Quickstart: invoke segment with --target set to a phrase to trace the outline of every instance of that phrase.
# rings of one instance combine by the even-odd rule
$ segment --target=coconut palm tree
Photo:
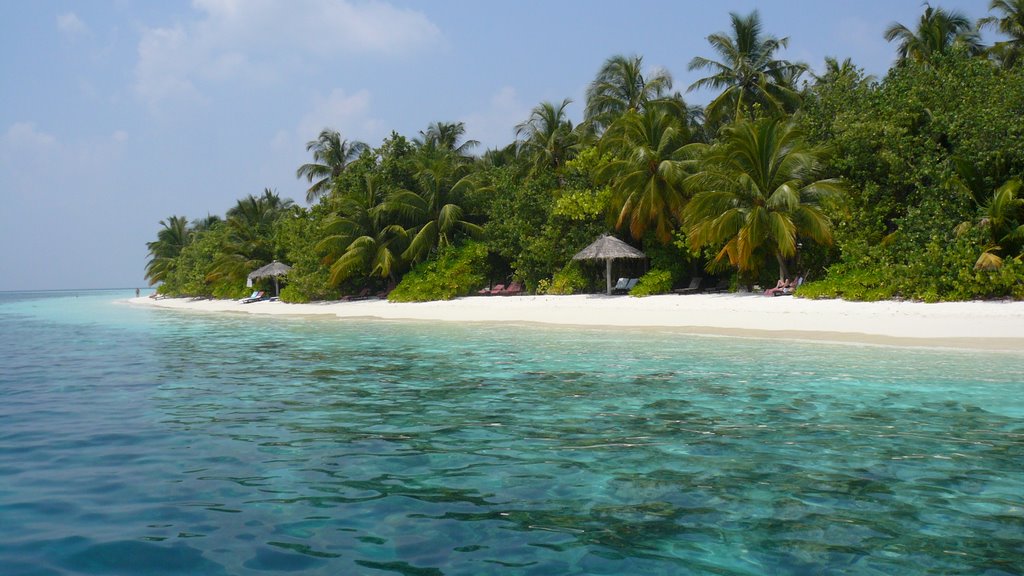
[[[956,11],[947,11],[941,8],[934,8],[926,3],[926,8],[919,20],[915,31],[897,22],[889,26],[883,36],[889,42],[898,41],[898,63],[904,63],[908,61],[926,62],[934,55],[945,53],[954,47],[959,47],[974,55],[981,53],[982,47],[977,30],[963,13]]]
[[[1018,257],[1024,253],[1024,200],[1021,196],[1022,184],[1020,178],[1008,177],[1012,170],[1003,158],[993,166],[984,169],[961,158],[953,158],[956,175],[951,182],[974,202],[977,212],[976,220],[962,222],[955,230],[959,237],[972,229],[979,229],[986,239],[983,250],[975,264],[975,269],[994,270],[1001,268],[1005,257]],[[1004,182],[992,191],[991,181]]]
[[[860,82],[874,82],[874,76],[862,76],[863,71],[854,64],[851,58],[846,58],[840,62],[836,57],[824,57],[825,71],[820,75],[813,75],[814,80],[817,85],[828,84],[833,84],[839,82],[853,83]]]
[[[341,138],[340,133],[332,129],[325,128],[320,134],[317,140],[309,141],[306,146],[306,151],[313,151],[313,162],[301,165],[296,172],[296,178],[305,178],[312,184],[307,191],[306,199],[307,203],[313,203],[331,188],[335,179],[343,173],[348,164],[360,156],[368,147],[365,143],[357,141],[350,142]]]
[[[430,124],[426,131],[420,131],[420,137],[414,140],[420,147],[435,148],[453,153],[461,160],[468,161],[472,159],[471,151],[480,144],[478,140],[469,140],[461,141],[465,135],[466,130],[463,122],[448,123],[444,122],[435,122]]]
[[[323,263],[330,266],[330,282],[336,285],[356,275],[394,280],[396,275],[405,267],[401,254],[408,245],[408,235],[401,225],[386,222],[384,204],[385,196],[376,175],[366,174],[362,187],[348,192],[335,201],[339,213],[327,219],[324,228],[325,237],[315,246],[317,251],[324,254]]]
[[[573,100],[566,98],[558,105],[548,102],[542,102],[532,110],[529,118],[515,127],[519,155],[532,165],[534,172],[548,167],[557,173],[571,157],[572,148],[576,140],[572,123],[568,118],[566,109]]]
[[[775,114],[793,110],[799,102],[799,94],[795,86],[797,79],[807,69],[806,65],[776,58],[776,52],[787,47],[788,39],[763,34],[759,13],[755,10],[746,16],[730,13],[732,33],[720,32],[709,36],[708,40],[720,60],[714,60],[698,56],[690,61],[688,70],[709,70],[713,74],[698,80],[688,87],[688,91],[705,88],[722,91],[705,108],[705,116],[712,121],[720,121],[726,118],[740,118],[750,113],[756,106],[766,113]]]
[[[460,204],[461,195],[473,182],[468,166],[448,150],[428,146],[419,149],[413,160],[414,171],[417,182],[416,190],[399,190],[389,195],[382,208],[386,212],[396,217],[407,225],[406,230],[412,237],[402,256],[407,262],[414,263],[424,260],[436,249],[451,244],[460,231],[477,239],[483,235],[482,227],[466,219],[465,211]]]
[[[665,70],[657,69],[645,77],[643,73],[642,57],[617,55],[605,61],[594,80],[589,86],[586,93],[585,122],[591,127],[591,131],[599,134],[609,127],[614,121],[628,111],[642,111],[650,105],[671,105],[678,106],[678,95],[669,95],[672,85],[671,75]]]
[[[183,249],[191,243],[193,235],[184,216],[172,216],[168,219],[159,221],[161,228],[158,232],[156,241],[146,243],[151,259],[147,263],[145,270],[145,277],[151,285],[164,281],[173,270],[178,257]]]
[[[1014,66],[1024,58],[1024,0],[991,0],[989,7],[990,12],[999,12],[999,14],[983,18],[978,21],[979,28],[988,27],[994,27],[1001,33],[1009,37],[1006,41],[996,42],[990,49],[990,53],[1004,66],[1008,68]]]
[[[598,178],[610,183],[613,194],[613,206],[616,213],[616,229],[627,226],[633,238],[640,241],[649,229],[653,229],[656,237],[663,243],[668,243],[681,220],[682,210],[686,200],[682,185],[686,175],[687,159],[685,147],[690,143],[690,133],[678,117],[663,109],[649,108],[641,112],[629,111],[613,124],[602,138],[601,151],[611,151],[615,158],[600,170]]]
[[[831,221],[821,209],[819,201],[839,195],[844,188],[837,179],[821,179],[823,152],[806,143],[792,121],[776,118],[762,118],[754,121],[744,120],[724,129],[721,144],[706,148],[702,162],[703,170],[687,179],[687,187],[695,193],[684,212],[688,240],[693,249],[710,246],[720,250],[709,266],[710,270],[721,268],[727,263],[743,271],[757,269],[765,257],[773,255],[778,263],[780,278],[788,278],[787,259],[795,257],[800,238],[827,244],[832,242]]]
[[[278,256],[275,252],[273,229],[275,222],[284,215],[290,213],[294,202],[290,200],[282,200],[275,191],[266,188],[262,196],[250,195],[237,201],[236,205],[227,211],[226,232],[220,255],[216,258],[208,275],[208,280],[216,282],[222,280],[243,282],[250,271],[270,262]]]

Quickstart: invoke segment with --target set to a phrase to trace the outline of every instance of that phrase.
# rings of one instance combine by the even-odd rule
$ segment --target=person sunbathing
[[[777,296],[782,294],[786,292],[786,290],[792,290],[793,285],[791,279],[786,279],[780,278],[774,288],[770,288],[764,291],[764,296]]]

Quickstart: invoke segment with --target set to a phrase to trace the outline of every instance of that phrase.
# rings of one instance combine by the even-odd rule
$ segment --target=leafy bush
[[[401,282],[389,295],[389,300],[396,302],[414,302],[448,300],[473,293],[486,283],[486,272],[487,249],[484,244],[477,242],[468,242],[460,246],[451,246],[441,249],[435,259],[424,261],[404,276]]]
[[[567,295],[579,293],[586,291],[589,287],[589,282],[578,261],[571,261],[559,271],[555,273],[551,280],[550,285],[546,286],[546,293],[551,294]]]
[[[673,281],[673,274],[668,270],[656,269],[652,269],[641,277],[634,288],[630,291],[629,295],[638,297],[669,293],[672,289]]]

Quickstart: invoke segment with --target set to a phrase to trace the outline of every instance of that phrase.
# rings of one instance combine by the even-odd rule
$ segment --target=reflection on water
[[[263,319],[103,307],[99,301],[80,303],[68,321],[18,310],[0,344],[18,353],[0,360],[0,559],[5,574],[639,574],[1017,574],[1024,571],[1024,473],[1024,398],[1019,357],[685,336],[661,332]]]

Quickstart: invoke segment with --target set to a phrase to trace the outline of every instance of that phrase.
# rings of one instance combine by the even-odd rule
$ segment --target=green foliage
[[[930,300],[984,298],[1015,294],[1012,272],[983,273],[973,270],[979,255],[992,241],[981,233],[954,238],[953,230],[964,221],[980,222],[978,202],[965,192],[956,164],[971,166],[976,173],[971,186],[989,195],[1010,177],[1024,172],[1024,69],[1001,69],[989,62],[954,51],[948,54],[931,56],[927,63],[908,62],[891,70],[882,83],[873,85],[854,80],[818,85],[799,119],[813,139],[829,144],[832,151],[830,166],[850,183],[848,202],[840,209],[830,210],[840,262],[832,266],[823,285],[805,285],[800,294],[865,299],[896,297]]]
[[[467,242],[459,246],[448,246],[439,251],[436,258],[422,263],[406,274],[399,285],[390,293],[389,300],[397,302],[414,302],[444,300],[470,295],[486,283],[486,272],[487,247],[481,242]]]
[[[547,294],[569,295],[586,292],[590,287],[590,276],[586,274],[578,261],[570,261],[569,263],[554,274],[549,284],[545,285]]]
[[[322,264],[315,247],[322,233],[322,226],[327,212],[321,203],[308,211],[303,211],[290,218],[282,218],[275,225],[275,238],[285,259],[292,267],[286,278],[286,285],[281,289],[280,300],[287,302],[308,302],[314,300],[334,299],[337,295],[337,291],[330,283],[329,268]]]
[[[163,283],[158,287],[158,292],[163,295],[177,297],[187,296],[198,297],[209,297],[214,295],[214,283],[208,280],[208,272],[219,255],[227,230],[223,223],[218,223],[204,232],[196,234],[190,244],[184,248],[176,259],[176,264],[172,272],[165,277]]]
[[[650,270],[640,278],[635,287],[629,291],[629,295],[639,297],[669,293],[672,289],[674,281],[672,271],[659,269],[654,268]]]

